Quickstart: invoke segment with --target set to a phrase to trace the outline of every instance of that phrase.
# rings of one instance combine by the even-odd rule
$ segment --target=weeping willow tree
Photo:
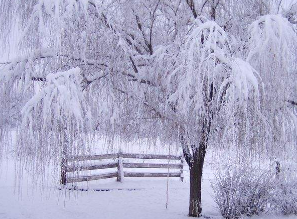
[[[233,1],[210,1],[200,5],[192,1],[116,1],[112,2],[89,0],[0,1],[1,11],[1,39],[6,45],[17,49],[13,59],[9,58],[0,63],[0,93],[3,103],[0,107],[0,131],[4,133],[10,128],[18,129],[18,155],[23,163],[32,165],[35,172],[42,171],[52,161],[58,169],[65,161],[66,156],[82,153],[86,150],[86,142],[91,133],[109,137],[117,136],[128,141],[138,138],[160,139],[164,144],[173,143],[180,144],[185,158],[190,168],[190,189],[189,216],[198,217],[202,214],[201,185],[205,155],[209,147],[217,148],[234,145],[253,149],[268,145],[277,137],[283,124],[290,124],[271,119],[283,104],[294,104],[293,92],[287,89],[288,72],[295,68],[287,64],[287,58],[292,57],[289,43],[295,36],[287,19],[279,15],[263,17],[251,25],[250,32],[250,44],[245,43],[247,33],[236,27],[242,16],[239,12],[252,13],[254,7],[263,13],[262,6],[256,1],[244,1],[245,6],[252,5],[252,7],[236,11],[238,15],[234,22],[230,24],[230,8],[236,5]],[[277,104],[272,104],[274,88],[278,86],[276,78],[281,75],[283,81],[277,93]],[[282,142],[278,141],[273,147],[278,147]],[[250,18],[242,24],[245,28]],[[274,138],[268,138],[272,130]],[[290,70],[282,71],[290,66]]]
[[[216,135],[215,130],[221,123],[228,120],[228,117],[234,114],[235,105],[242,105],[244,101],[250,96],[254,97],[256,106],[257,105],[259,94],[258,81],[254,70],[248,63],[241,59],[232,57],[230,44],[227,35],[222,28],[214,22],[207,21],[199,24],[193,30],[186,40],[184,50],[182,54],[182,60],[181,69],[177,69],[175,80],[179,81],[184,80],[171,95],[170,100],[174,103],[177,111],[184,120],[180,125],[180,139],[185,158],[190,168],[190,200],[189,215],[195,217],[201,215],[201,189],[202,175],[205,155],[209,145],[209,141]]]
[[[23,2],[1,2],[1,8],[7,19],[1,20],[3,33],[1,37],[4,42],[9,42],[17,45],[17,54],[14,59],[10,59],[1,63],[1,77],[0,82],[1,98],[5,103],[1,108],[1,116],[7,120],[2,121],[1,131],[4,133],[13,128],[17,130],[17,146],[16,150],[22,167],[29,165],[36,176],[42,176],[46,167],[51,163],[57,169],[64,167],[66,156],[86,152],[86,145],[89,138],[84,136],[89,135],[92,124],[90,107],[87,105],[86,96],[83,91],[88,84],[87,73],[82,74],[88,64],[92,67],[93,71],[99,71],[99,75],[104,73],[100,68],[101,64],[93,60],[88,60],[79,54],[87,47],[83,41],[85,33],[80,29],[84,22],[92,12],[86,12],[88,7],[81,2],[25,1]],[[8,122],[10,115],[14,115],[15,122]],[[11,18],[15,13],[19,13],[14,23]],[[78,35],[73,34],[69,33],[78,33]]]
[[[296,112],[294,111],[296,96],[295,92],[296,88],[296,75],[295,71],[296,67],[296,56],[293,54],[296,49],[296,34],[292,26],[288,20],[279,14],[277,15],[269,15],[263,16],[251,24],[249,31],[251,36],[249,44],[250,50],[247,59],[258,71],[265,88],[261,104],[262,108],[262,113],[266,119],[266,125],[265,129],[268,133],[266,139],[262,144],[266,144],[266,149],[270,156],[278,157],[287,154],[287,151],[293,151],[296,138]]]

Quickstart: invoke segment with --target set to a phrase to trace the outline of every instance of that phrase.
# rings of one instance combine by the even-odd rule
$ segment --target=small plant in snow
[[[286,171],[284,171],[280,176],[276,178],[275,187],[274,194],[273,192],[271,204],[273,209],[272,210],[279,214],[287,215],[291,215],[293,214],[297,215],[297,181],[295,177],[294,176],[294,172]]]
[[[273,190],[273,186],[272,181],[273,177],[272,173],[260,170],[250,167],[241,166],[237,167],[233,167],[229,166],[224,172],[218,172],[216,179],[212,185],[214,189],[215,195],[215,200],[223,217],[229,219],[239,218],[244,215],[248,216],[257,215],[263,212],[267,211],[268,204],[270,200],[270,194]]]

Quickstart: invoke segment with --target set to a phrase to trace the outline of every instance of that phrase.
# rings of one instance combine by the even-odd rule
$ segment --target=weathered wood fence
[[[78,156],[72,157],[66,159],[65,165],[62,165],[61,170],[61,184],[80,182],[96,180],[117,177],[117,181],[122,182],[124,177],[180,177],[182,182],[184,177],[183,172],[183,166],[184,162],[182,156],[164,155],[141,154],[121,153],[115,154],[96,155]],[[110,169],[111,168],[118,168],[115,172],[92,175],[83,176],[78,172],[90,170]],[[153,169],[163,169],[163,172],[145,172],[141,171],[137,172],[125,171],[125,168],[142,169],[146,168]],[[87,165],[80,162],[85,161],[105,161],[108,160],[113,160],[106,163],[101,164],[97,164]],[[77,176],[67,176],[67,173],[74,173],[74,172],[78,173]],[[156,163],[156,159],[157,160],[165,161],[165,159],[167,163]],[[175,172],[168,171],[170,170],[175,170]],[[176,163],[169,163],[173,161]],[[146,160],[146,163],[143,161]],[[155,160],[154,162],[151,161]]]

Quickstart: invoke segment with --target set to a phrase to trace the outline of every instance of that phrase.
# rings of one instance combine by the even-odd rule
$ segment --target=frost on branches
[[[71,155],[81,153],[85,150],[85,142],[87,138],[83,136],[90,127],[90,119],[89,110],[83,95],[80,84],[82,79],[79,68],[74,68],[67,71],[48,74],[46,78],[46,85],[42,88],[26,103],[21,112],[22,116],[22,122],[19,131],[19,139],[18,154],[27,162],[30,160],[36,160],[38,169],[42,166],[52,161],[57,165],[62,158]]]
[[[251,36],[249,44],[250,50],[247,59],[258,71],[264,86],[264,91],[261,104],[263,114],[267,120],[267,123],[264,129],[267,131],[266,138],[270,140],[265,142],[271,146],[268,146],[270,153],[276,153],[274,156],[279,153],[278,149],[280,145],[287,145],[287,147],[292,147],[296,134],[296,130],[297,126],[296,122],[296,112],[293,111],[294,105],[289,102],[296,99],[296,75],[295,71],[296,67],[296,57],[292,55],[296,50],[296,33],[289,21],[280,15],[267,15],[261,17],[256,21],[252,23],[249,29],[250,35]]]
[[[205,154],[210,146],[215,152],[229,148],[235,149],[243,157],[258,154],[271,158],[280,152],[287,153],[287,148],[293,149],[296,144],[296,64],[296,36],[294,24],[295,8],[283,5],[278,1],[243,0],[240,5],[234,1],[193,1],[127,0],[121,1],[77,0],[6,1],[0,0],[0,39],[8,48],[11,43],[16,50],[13,55],[7,54],[0,60],[0,96],[3,103],[0,107],[0,137],[9,130],[18,130],[18,153],[20,160],[31,165],[33,159],[36,167],[53,161],[57,169],[65,156],[84,152],[88,138],[92,134],[111,140],[115,138],[125,141],[147,138],[154,142],[161,140],[162,145],[174,144],[180,145],[190,170],[190,201],[189,216],[201,216],[201,184]]]

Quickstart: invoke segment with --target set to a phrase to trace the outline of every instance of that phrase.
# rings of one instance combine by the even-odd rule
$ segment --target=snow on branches
[[[205,113],[206,108],[210,106],[212,102],[216,104],[221,104],[222,95],[226,95],[226,91],[233,83],[238,90],[237,95],[241,95],[245,100],[250,90],[256,90],[256,94],[259,95],[257,73],[248,63],[238,58],[232,57],[230,45],[227,34],[219,25],[212,21],[204,21],[196,20],[196,24],[193,26],[191,31],[185,42],[181,55],[181,64],[177,70],[172,72],[169,76],[170,86],[174,82],[179,84],[168,100],[172,102],[177,102],[177,107],[179,111],[185,113],[190,109],[200,110],[200,113]]]
[[[267,133],[266,138],[266,143],[269,145],[271,154],[275,152],[279,155],[278,148],[281,145],[285,145],[292,141],[292,136],[296,136],[296,124],[292,121],[296,121],[296,115],[288,106],[288,101],[296,98],[295,92],[296,90],[296,77],[294,72],[296,67],[296,56],[294,54],[296,50],[296,43],[297,37],[294,28],[288,19],[279,14],[275,15],[266,15],[261,17],[252,23],[249,29],[250,36],[249,47],[249,52],[247,60],[255,69],[257,69],[264,85],[265,84],[263,96],[261,103],[262,112],[269,124],[265,129]]]
[[[52,73],[47,75],[46,80],[47,84],[44,88],[30,99],[24,107],[22,111],[24,122],[29,122],[31,117],[35,114],[34,111],[40,108],[43,113],[42,121],[47,122],[51,117],[58,118],[61,116],[70,119],[77,124],[77,128],[82,129],[84,125],[84,117],[83,113],[87,108],[82,104],[85,102],[83,96],[82,92],[80,88],[80,83],[82,79],[80,77],[80,68],[74,68],[64,72],[60,72],[53,74]]]
[[[200,134],[202,127],[208,126],[208,132],[212,131],[211,125],[215,123],[218,127],[221,121],[218,119],[222,113],[227,117],[233,115],[235,109],[234,105],[246,107],[243,101],[256,100],[249,102],[259,108],[259,98],[260,94],[259,87],[259,82],[260,78],[256,70],[247,62],[239,58],[233,56],[231,46],[228,35],[216,22],[207,20],[203,18],[197,19],[186,37],[180,53],[178,57],[179,64],[176,69],[168,74],[167,81],[167,86],[170,91],[168,102],[183,120],[182,124],[185,130],[192,139],[187,141],[194,142],[201,138]],[[223,108],[229,108],[223,112],[219,111]]]
[[[249,29],[250,35],[250,44],[249,49],[250,51],[247,60],[250,61],[254,58],[265,55],[269,50],[269,53],[275,56],[279,56],[274,59],[276,60],[284,62],[289,60],[291,57],[289,56],[290,52],[294,47],[296,39],[296,34],[290,22],[285,18],[280,15],[266,15],[261,17],[257,20],[252,23]]]
[[[215,71],[222,67],[226,60],[226,51],[227,38],[225,33],[215,22],[209,21],[204,22],[204,23],[197,19],[188,37],[187,37],[180,55],[180,66],[174,71],[170,73],[168,77],[169,85],[176,88],[172,93],[169,99],[170,102],[175,103],[176,101],[176,109],[186,115],[193,107],[197,110],[201,110],[205,105],[204,98],[208,98],[211,92],[210,87],[213,82],[219,77],[220,71]],[[179,86],[174,86],[175,82]]]
[[[237,58],[235,58],[232,63],[232,65],[233,79],[236,89],[237,87],[237,92],[235,92],[235,95],[238,95],[238,98],[242,98],[246,100],[248,99],[249,93],[254,92],[252,91],[256,92],[254,93],[257,98],[258,99],[260,95],[259,84],[259,77],[257,71],[247,62],[241,59]]]
[[[31,156],[40,161],[51,161],[58,162],[60,158],[68,155],[68,153],[73,154],[78,153],[79,150],[83,150],[84,145],[80,141],[84,132],[89,128],[90,118],[88,114],[89,110],[83,95],[80,84],[82,80],[79,68],[72,68],[70,70],[47,75],[45,87],[38,92],[26,103],[21,112],[22,114],[22,123],[19,129],[20,140],[19,138],[20,145],[18,149],[19,153],[26,155],[25,157],[30,159]]]

